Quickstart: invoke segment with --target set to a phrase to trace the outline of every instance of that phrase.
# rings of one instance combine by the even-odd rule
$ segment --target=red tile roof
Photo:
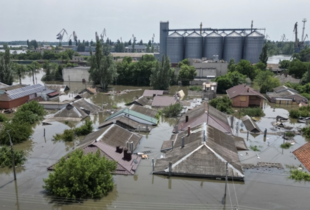
[[[307,169],[309,172],[310,170],[310,142],[305,144],[304,145],[297,149],[293,152],[294,154],[299,160]]]
[[[262,95],[256,91],[254,90],[250,87],[244,84],[240,84],[242,85],[238,85],[231,88],[227,90],[226,91],[229,98],[231,99],[237,96],[242,95],[247,95],[258,96],[266,100],[266,98]]]

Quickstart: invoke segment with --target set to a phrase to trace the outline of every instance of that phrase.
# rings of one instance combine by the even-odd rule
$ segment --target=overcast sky
[[[170,28],[198,28],[202,21],[203,27],[224,28],[249,28],[253,19],[255,27],[266,28],[266,32],[271,40],[279,40],[283,33],[288,40],[294,40],[293,30],[294,24],[298,21],[299,38],[301,36],[302,28],[302,19],[306,18],[310,20],[310,0],[185,0],[82,0],[0,0],[0,41],[5,41],[35,39],[39,41],[56,41],[56,34],[64,27],[70,36],[74,30],[77,34],[79,40],[95,40],[95,31],[101,33],[105,27],[107,32],[107,36],[113,40],[122,37],[123,41],[128,41],[134,33],[138,41],[142,39],[146,42],[155,34],[155,42],[159,41],[159,21],[169,21]],[[310,22],[306,23],[306,33],[310,34]]]

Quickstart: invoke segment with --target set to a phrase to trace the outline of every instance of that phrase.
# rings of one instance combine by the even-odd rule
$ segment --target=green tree
[[[289,74],[291,75],[295,75],[296,78],[302,78],[303,75],[306,71],[307,73],[307,68],[306,64],[297,59],[294,59],[294,60],[290,62],[288,69]]]
[[[290,63],[290,61],[288,60],[283,60],[279,62],[280,66],[279,64],[279,68],[283,69],[287,69],[289,67]]]
[[[274,90],[272,89],[281,85],[281,84],[278,78],[275,78],[271,76],[268,76],[266,80],[262,83],[260,91],[262,93],[271,92]]]
[[[236,66],[236,71],[237,71],[242,74],[245,75],[253,81],[256,75],[255,73],[255,69],[251,64],[249,61],[245,60],[241,60]]]
[[[101,89],[106,89],[108,85],[108,84],[112,83],[114,79],[118,76],[116,66],[111,55],[105,55],[103,54],[103,50],[101,44],[99,40],[97,40],[96,46],[96,50],[95,55],[92,55],[89,60],[90,64],[90,68],[89,72],[90,74],[89,79],[93,81],[95,85],[96,84],[101,84],[99,85],[103,88]]]
[[[10,148],[6,146],[4,146],[0,148],[0,168],[3,167],[12,167],[12,154]],[[14,151],[14,158],[15,166],[23,165],[23,164],[26,160],[24,151]]]
[[[236,67],[234,66],[236,66],[235,63],[234,59],[231,58],[228,65],[228,69],[230,72],[234,72]]]
[[[266,65],[260,61],[256,64],[255,63],[255,68],[259,69],[263,71],[266,70]]]
[[[171,67],[170,61],[168,57],[167,56],[163,56],[161,62],[157,61],[155,66],[152,70],[152,73],[150,77],[150,85],[154,88],[152,89],[163,90],[167,90],[169,87],[170,82],[172,73],[174,71]]]
[[[234,113],[233,112],[232,107],[232,102],[226,94],[225,96],[221,97],[219,97],[212,99],[209,103],[211,106],[222,112],[224,112],[228,114]]]
[[[62,197],[74,199],[79,198],[100,198],[107,195],[114,187],[112,174],[110,173],[116,170],[116,162],[111,161],[104,157],[100,157],[100,153],[98,150],[95,154],[91,153],[84,155],[82,150],[76,150],[69,155],[69,158],[63,158],[56,164],[54,172],[49,174],[48,178],[43,180],[45,184],[43,187],[45,189],[51,194],[58,197]]]
[[[8,85],[11,85],[13,82],[13,75],[14,69],[13,71],[14,66],[12,62],[10,60],[10,50],[7,48],[6,48],[3,56],[0,56],[0,82],[4,83]]]
[[[4,121],[3,126],[0,132],[0,144],[4,144],[8,145],[10,144],[10,140],[7,132],[9,132],[11,137],[11,139],[14,144],[22,142],[28,139],[32,132],[32,129],[30,125],[26,123],[20,123],[22,122],[16,123],[9,122],[5,122]]]
[[[218,77],[217,76],[215,80],[217,83],[217,92],[220,93],[226,94],[226,90],[234,86],[241,84],[245,84],[246,82],[246,76],[236,71],[232,72],[229,72],[225,75],[223,75]]]
[[[264,47],[263,45],[262,53],[260,55],[259,60],[267,66],[268,56],[268,43],[265,43]]]
[[[194,80],[195,77],[197,73],[196,70],[194,66],[182,65],[179,72],[179,78],[182,82],[183,85],[189,85],[189,82],[193,80]]]
[[[27,70],[26,66],[24,65],[15,63],[14,65],[14,69],[15,73],[18,77],[19,79],[19,83],[22,84],[21,80],[22,76]]]
[[[33,84],[35,84],[35,79],[34,75],[36,71],[40,68],[40,64],[36,61],[34,61],[29,65],[27,66],[29,71],[31,72],[33,79]]]
[[[267,71],[260,71],[260,73],[256,76],[254,81],[260,86],[267,80],[269,76],[274,76],[274,73],[269,70],[265,70]]]
[[[189,66],[190,64],[188,59],[185,59],[183,60],[178,63],[178,67],[180,68],[184,65],[185,65]]]

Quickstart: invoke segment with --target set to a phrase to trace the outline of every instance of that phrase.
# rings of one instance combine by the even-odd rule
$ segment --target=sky
[[[261,28],[266,28],[265,34],[272,40],[280,40],[283,33],[288,40],[294,40],[294,35],[293,30],[295,22],[298,22],[298,36],[301,37],[302,27],[302,19],[309,19],[306,25],[305,33],[310,35],[310,0],[304,0],[188,0],[81,0],[0,0],[0,41],[27,40],[35,39],[38,41],[57,41],[56,36],[64,27],[70,36],[74,30],[80,40],[95,40],[95,32],[101,33],[105,27],[107,37],[115,41],[121,37],[123,41],[129,41],[134,33],[138,41],[142,40],[147,43],[155,33],[155,42],[159,42],[159,25],[160,21],[169,21],[169,25],[170,29],[177,28],[199,28],[201,21],[204,28],[250,28],[252,19],[254,22],[254,27]],[[65,36],[64,41],[69,38]]]

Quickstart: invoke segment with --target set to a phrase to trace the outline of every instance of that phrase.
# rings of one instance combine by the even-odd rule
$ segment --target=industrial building
[[[186,58],[200,59],[205,58],[210,59],[214,56],[219,60],[229,61],[230,59],[234,59],[236,63],[243,59],[249,60],[252,63],[257,63],[263,47],[265,36],[257,31],[265,29],[253,28],[224,29],[202,28],[202,27],[194,29],[169,29],[169,22],[160,22],[160,59],[164,54],[169,57],[172,64],[177,63]]]

